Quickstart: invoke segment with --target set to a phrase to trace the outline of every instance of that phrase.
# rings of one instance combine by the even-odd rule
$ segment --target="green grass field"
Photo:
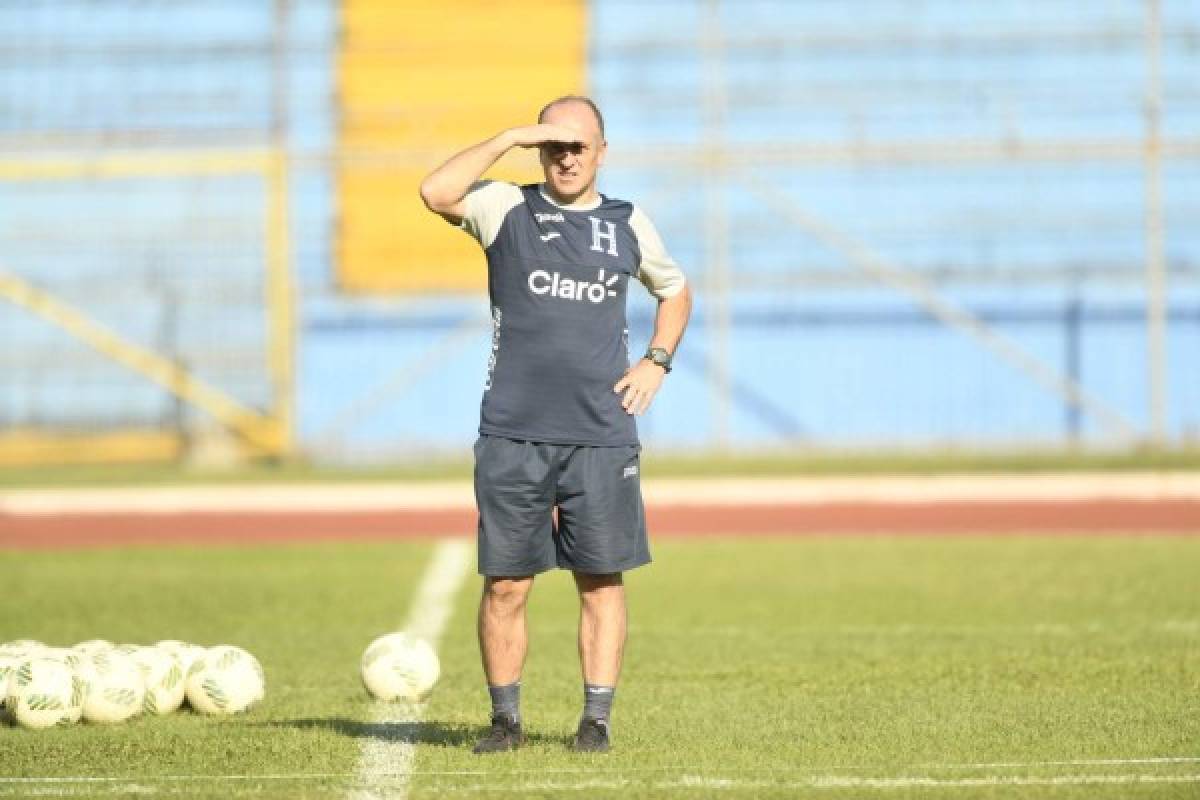
[[[268,674],[267,700],[245,716],[212,720],[189,712],[107,728],[85,725],[39,732],[0,727],[0,796],[337,797],[360,787],[359,754],[372,737],[405,735],[417,742],[409,796],[768,797],[1198,797],[1200,785],[1200,538],[840,538],[674,540],[657,543],[655,566],[630,574],[631,635],[614,717],[614,753],[580,757],[564,749],[576,722],[581,692],[574,641],[576,604],[567,575],[548,574],[535,589],[531,613],[533,645],[524,680],[524,715],[532,743],[523,751],[480,759],[469,752],[488,715],[472,627],[478,578],[462,587],[440,648],[444,675],[420,725],[392,731],[372,724],[373,707],[357,679],[358,657],[369,639],[401,624],[434,545],[428,542],[0,553],[0,640],[29,636],[60,645],[94,637],[147,643],[163,638],[243,645],[259,656]],[[384,774],[365,781],[394,790],[402,779]]]

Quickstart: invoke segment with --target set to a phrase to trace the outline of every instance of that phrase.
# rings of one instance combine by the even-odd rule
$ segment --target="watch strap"
[[[649,347],[643,357],[664,369],[664,372],[669,373],[672,367],[672,354],[664,348],[658,347]]]

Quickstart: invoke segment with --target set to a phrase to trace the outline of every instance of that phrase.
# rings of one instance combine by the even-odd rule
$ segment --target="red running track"
[[[1020,534],[1115,535],[1153,534],[1200,535],[1200,500],[1090,500],[1082,501],[972,501],[905,503],[861,502],[728,506],[687,505],[651,507],[647,513],[651,536],[879,534],[988,535]],[[69,513],[50,515],[0,514],[0,548],[50,548],[145,544],[258,543],[321,540],[352,540],[473,534],[476,526],[475,511],[467,509],[432,511],[213,512],[163,513]]]

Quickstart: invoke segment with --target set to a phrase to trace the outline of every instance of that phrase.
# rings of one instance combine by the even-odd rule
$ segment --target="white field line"
[[[642,487],[647,504],[654,506],[726,506],[850,502],[885,503],[1131,500],[1135,501],[1200,500],[1200,472],[1147,473],[834,477],[646,479]],[[215,485],[191,487],[128,487],[81,489],[24,489],[0,491],[0,513],[28,516],[81,513],[293,512],[473,510],[475,504],[470,481],[363,484],[318,484]]]
[[[424,705],[393,705],[378,703],[372,716],[372,725],[364,742],[354,783],[356,788],[348,794],[354,800],[372,800],[386,796],[396,798],[404,798],[414,764],[415,746],[411,738],[405,737],[403,731],[420,722],[424,711]],[[473,548],[468,540],[458,539],[440,543],[435,550],[432,559],[416,592],[404,630],[429,642],[435,649],[452,611],[456,593],[468,574],[472,560]]]
[[[1168,775],[1125,774],[1121,775],[1069,775],[1046,777],[1002,776],[989,776],[977,778],[947,779],[916,777],[892,778],[888,779],[825,777],[813,780],[810,785],[814,788],[823,789],[863,788],[878,789],[925,787],[946,787],[951,788],[997,786],[1020,786],[1164,784],[1200,783],[1200,774]],[[771,786],[764,782],[761,786]]]
[[[917,765],[921,769],[988,769],[1011,768],[1024,769],[1063,766],[1120,766],[1145,765],[1200,764],[1200,757],[1158,757],[1154,758],[1121,758],[1099,759],[1055,760],[1026,762],[990,762],[959,764],[927,764]]]
[[[144,782],[181,782],[186,783],[256,781],[334,780],[354,777],[360,773],[338,772],[297,772],[291,773],[235,774],[200,774],[95,776],[0,777],[0,787],[8,785],[98,784]],[[685,774],[695,769],[695,765],[665,765],[650,767],[607,767],[583,766],[576,768],[539,768],[496,770],[409,770],[402,772],[380,772],[381,777],[392,778],[419,776],[465,777],[470,776],[498,778],[509,776],[557,774],[562,775],[583,775],[674,772],[684,773],[679,780],[729,780],[718,776],[699,776]],[[1033,769],[1064,766],[1075,767],[1157,766],[1200,764],[1200,756],[1120,758],[962,763],[933,763],[919,764],[909,768],[913,770],[942,770]],[[765,769],[757,767],[719,769],[723,774],[750,773],[754,775],[806,772],[817,773],[828,771],[872,771],[879,768],[868,765],[836,765],[812,766],[790,765]],[[862,779],[839,776],[816,776],[809,780],[915,780],[919,778],[882,778]],[[1128,781],[1142,778],[1167,777],[1194,779],[1200,776],[1173,776],[1120,775],[1095,777],[1117,777]],[[1007,776],[990,776],[999,781]],[[733,778],[738,781],[748,782],[746,778]]]
[[[1003,787],[1157,784],[1187,784],[1200,783],[1200,774],[1170,776],[1136,775],[1069,775],[1043,778],[1007,776],[992,776],[962,779],[942,779],[922,777],[878,779],[863,779],[822,776],[806,780],[777,782],[757,780],[719,779],[685,776],[679,780],[638,783],[630,780],[586,779],[578,782],[540,781],[512,785],[482,784],[432,787],[431,791],[439,795],[530,791],[551,792],[581,792],[599,789],[627,789],[646,788],[661,791],[691,792],[698,789],[739,790],[813,790],[868,789],[883,790],[921,788],[961,788]]]
[[[889,778],[863,778],[821,775],[799,780],[778,781],[685,775],[677,779],[645,782],[618,778],[585,778],[579,781],[537,780],[514,784],[490,782],[457,786],[440,785],[429,788],[438,795],[533,791],[580,792],[598,789],[625,789],[646,788],[662,791],[693,791],[697,789],[742,790],[889,790],[919,788],[943,788],[950,789],[1002,787],[1176,784],[1200,784],[1200,774],[1164,775],[1129,774],[1075,774],[1043,777],[995,775],[972,778],[939,778],[920,776]],[[96,786],[48,785],[42,783],[33,794],[64,796],[96,792]],[[109,785],[109,793],[134,794],[160,794],[162,789],[140,783],[131,783],[127,778]],[[382,786],[372,797],[400,798],[406,795],[406,782],[400,781],[384,790]],[[0,795],[12,794],[16,787],[0,787]]]

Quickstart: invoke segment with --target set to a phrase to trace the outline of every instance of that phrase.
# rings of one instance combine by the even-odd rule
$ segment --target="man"
[[[478,639],[492,703],[491,731],[475,747],[476,754],[509,750],[523,744],[519,702],[520,678],[527,651],[526,603],[535,575],[555,567],[572,570],[581,602],[579,649],[585,690],[584,709],[572,747],[579,752],[606,752],[609,748],[609,719],[626,637],[626,611],[622,573],[650,562],[640,489],[639,446],[634,416],[647,410],[667,373],[690,314],[690,289],[646,215],[630,203],[599,195],[595,181],[606,150],[602,115],[589,98],[569,95],[552,101],[539,113],[538,124],[506,130],[458,154],[424,178],[419,191],[427,207],[476,238],[487,255],[493,334],[475,452],[475,489],[479,513],[479,570],[485,579],[478,617]],[[645,356],[630,368],[625,311],[628,279],[637,278],[659,299],[654,333]],[[545,183],[523,186],[478,179],[512,147],[539,148]]]

